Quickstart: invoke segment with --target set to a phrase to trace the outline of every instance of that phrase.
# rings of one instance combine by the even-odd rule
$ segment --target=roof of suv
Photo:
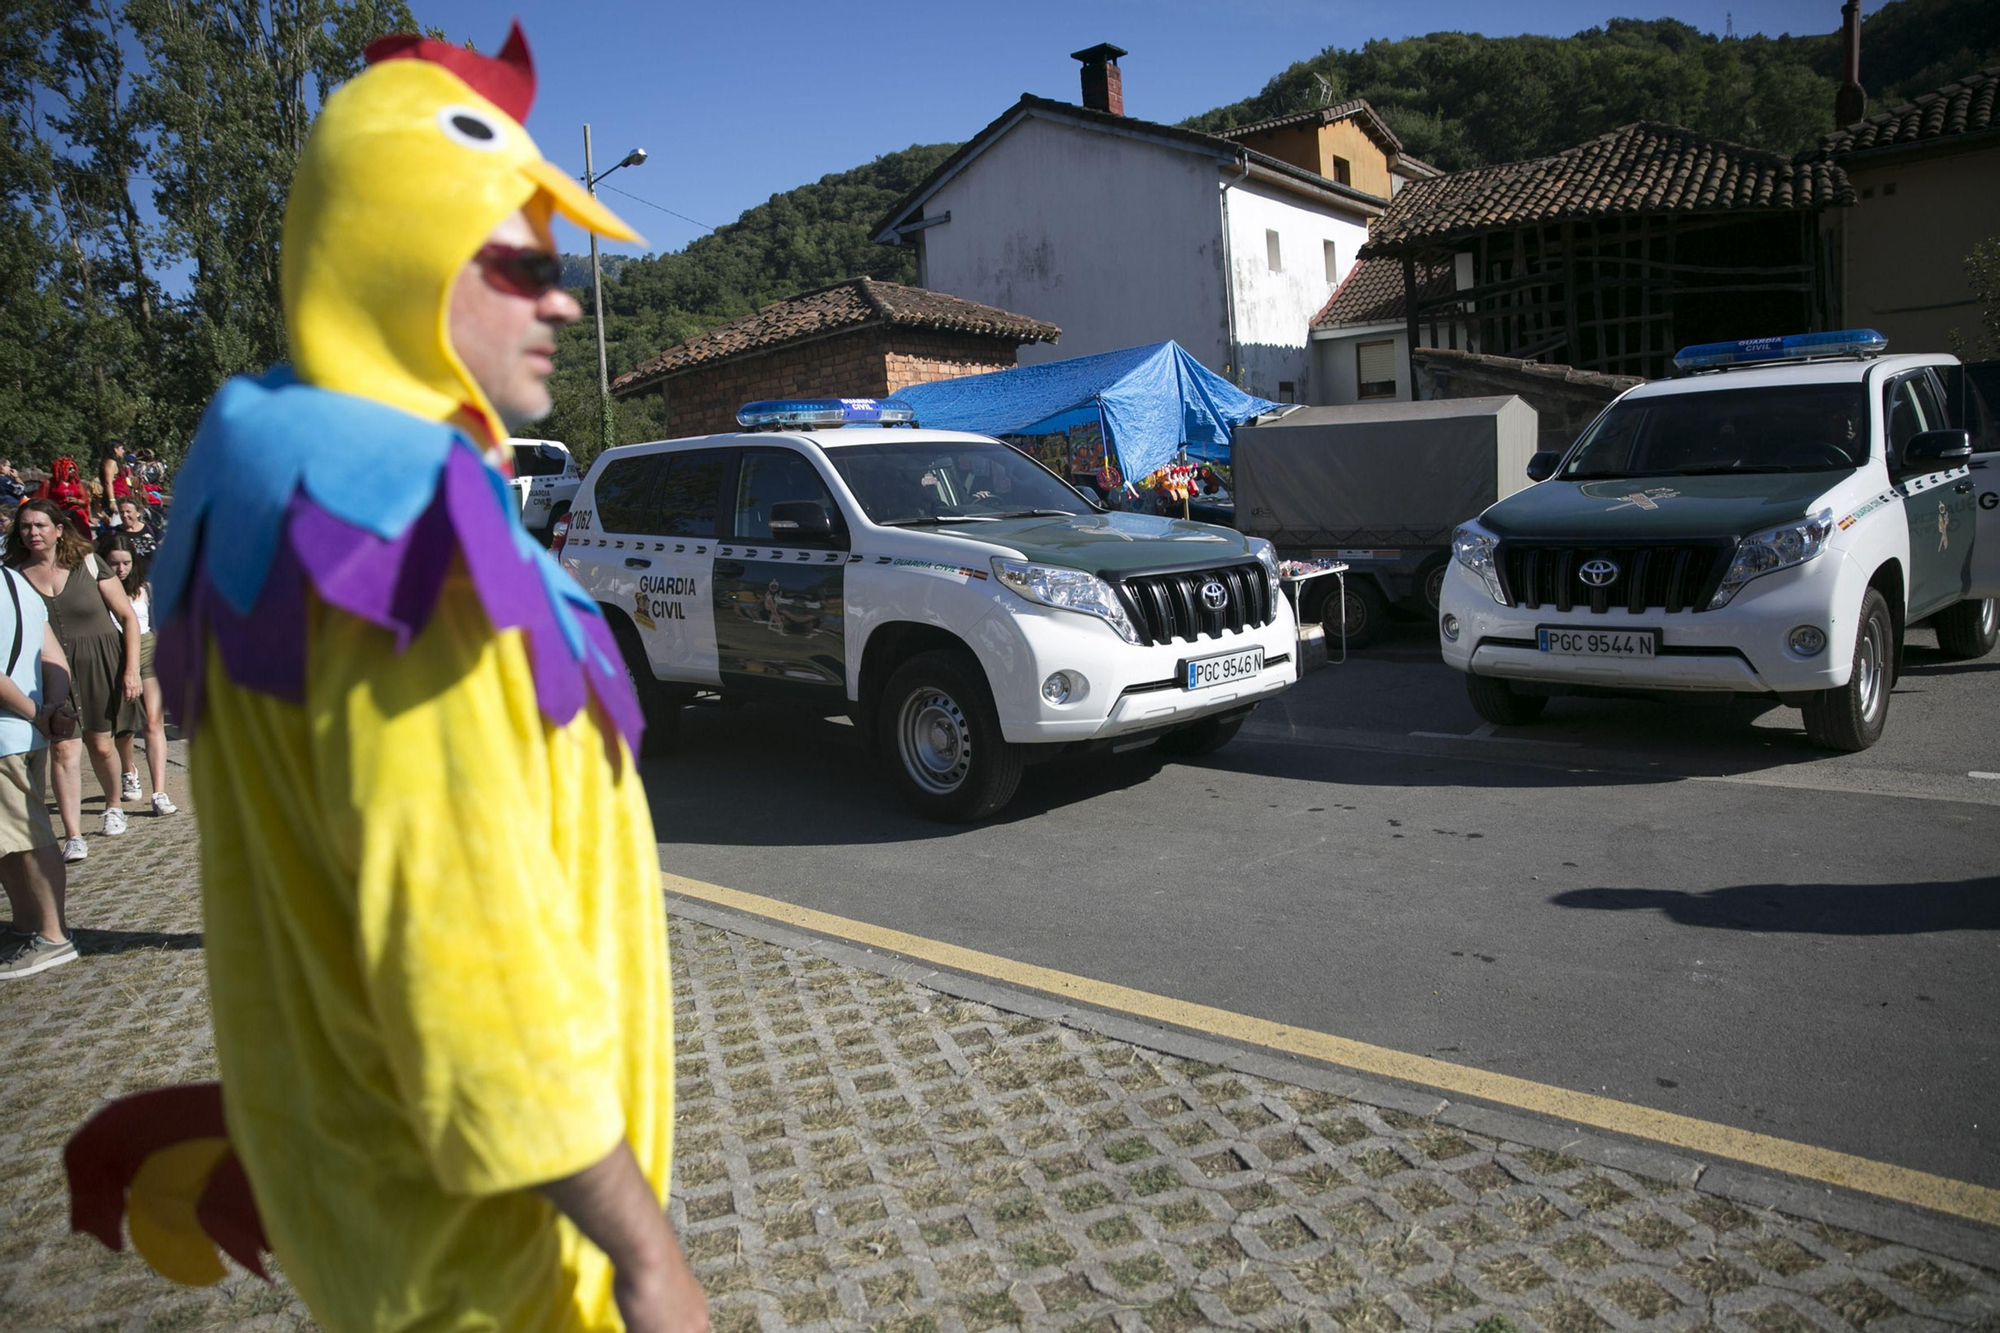
[[[850,426],[823,430],[730,432],[621,445],[605,451],[602,457],[664,446],[685,447],[710,447],[756,445],[782,441],[823,449],[832,449],[883,443],[997,443],[992,437],[974,433],[903,427]]]
[[[1700,373],[1642,384],[1627,392],[1625,399],[1697,392],[1830,383],[1865,383],[1872,370],[1888,374],[1924,367],[1959,364],[1956,358],[1944,353],[1793,361]]]

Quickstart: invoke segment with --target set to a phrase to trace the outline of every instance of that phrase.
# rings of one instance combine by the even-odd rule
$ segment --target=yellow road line
[[[1061,996],[1095,1007],[1476,1099],[1886,1198],[1989,1225],[2000,1225],[2000,1190],[1703,1120],[1421,1056],[1088,978],[789,904],[774,899],[662,873],[667,892],[1008,984]]]

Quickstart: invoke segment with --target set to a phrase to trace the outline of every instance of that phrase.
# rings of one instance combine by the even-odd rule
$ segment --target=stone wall
[[[881,397],[909,385],[1011,368],[1016,364],[1016,346],[1010,341],[987,336],[874,326],[695,366],[667,377],[653,391],[667,395],[667,433],[675,438],[736,430],[735,413],[745,402],[784,397]]]
[[[1643,381],[1637,377],[1610,375],[1550,364],[1458,350],[1418,348],[1413,355],[1420,397],[1425,400],[1467,398],[1509,394],[1518,395],[1539,413],[1539,449],[1565,449],[1611,400]]]

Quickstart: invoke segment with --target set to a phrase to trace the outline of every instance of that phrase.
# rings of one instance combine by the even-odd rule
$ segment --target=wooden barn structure
[[[1837,327],[1839,288],[1818,216],[1826,207],[1853,203],[1853,193],[1840,167],[1828,161],[1804,162],[1661,124],[1636,123],[1545,158],[1465,171],[1408,184],[1373,227],[1362,257],[1400,260],[1408,347],[1445,347],[1562,364],[1607,374],[1657,377],[1670,372],[1672,353],[1685,344]],[[1455,287],[1442,293],[1424,279],[1442,266],[1456,273]]]

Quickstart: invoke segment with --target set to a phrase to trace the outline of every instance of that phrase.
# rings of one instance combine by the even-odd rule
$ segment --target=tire
[[[638,756],[643,759],[658,758],[670,752],[679,734],[683,705],[679,697],[664,687],[653,675],[635,627],[621,615],[606,609],[628,678],[639,703],[645,726]]]
[[[1983,657],[1993,650],[2000,638],[2000,597],[1959,602],[1931,619],[1940,649],[1950,658],[1970,660]]]
[[[1346,647],[1363,648],[1376,640],[1385,630],[1388,618],[1387,603],[1371,578],[1350,576],[1345,581],[1344,588],[1346,608]],[[1330,648],[1339,639],[1342,631],[1340,595],[1343,589],[1337,579],[1334,587],[1329,589],[1321,600],[1319,615]]]
[[[1004,808],[1019,786],[1023,767],[1021,748],[1004,740],[984,675],[976,659],[962,649],[923,652],[902,663],[890,677],[876,713],[876,744],[911,809],[923,818],[960,824],[985,818]]]
[[[1887,602],[1878,590],[1870,588],[1861,602],[1850,681],[1844,686],[1824,691],[1803,709],[1805,731],[1812,742],[1823,748],[1848,752],[1864,750],[1877,742],[1884,731],[1893,681],[1896,648],[1893,624]]]
[[[1155,751],[1164,755],[1179,757],[1193,757],[1213,753],[1230,743],[1239,732],[1248,714],[1244,714],[1231,717],[1216,717],[1206,718],[1168,732],[1153,743]]]
[[[1467,673],[1465,678],[1468,696],[1475,710],[1482,720],[1491,724],[1512,726],[1532,723],[1542,715],[1548,703],[1547,696],[1526,694],[1516,691],[1510,682],[1504,679]]]
[[[1441,561],[1425,573],[1422,583],[1422,596],[1425,605],[1434,620],[1440,608],[1442,587],[1448,568],[1448,562]]]

